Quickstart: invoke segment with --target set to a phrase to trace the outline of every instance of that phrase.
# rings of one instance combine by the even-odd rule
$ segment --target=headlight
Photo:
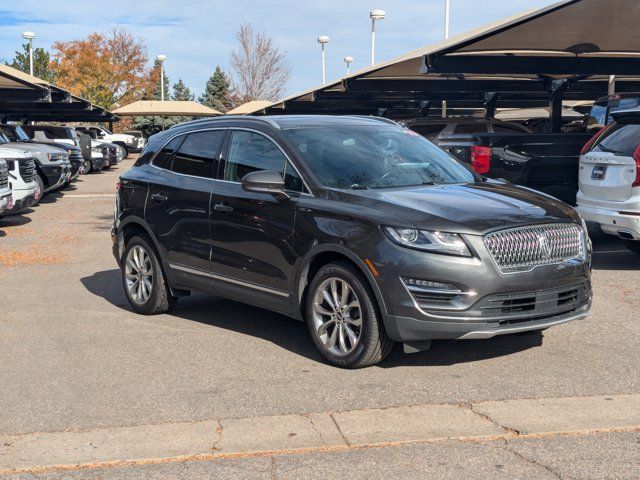
[[[102,148],[100,147],[93,147],[92,146],[91,151],[97,153],[102,153]]]
[[[60,154],[54,153],[48,153],[47,156],[50,161],[56,161],[61,160],[61,158]]]
[[[384,227],[384,229],[393,241],[398,244],[407,247],[434,253],[438,253],[469,257],[471,254],[466,244],[460,235],[453,233],[402,228],[388,227]]]

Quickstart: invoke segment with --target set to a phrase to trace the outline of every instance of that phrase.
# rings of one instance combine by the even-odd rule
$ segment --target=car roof
[[[640,108],[632,108],[634,109],[629,109],[616,111],[611,113],[611,116],[617,121],[621,120],[624,117],[631,117],[635,119],[637,119],[640,115]]]
[[[398,126],[398,124],[392,120],[380,117],[367,116],[311,115],[268,115],[264,116],[229,116],[209,117],[180,124],[170,129],[174,129],[196,125],[201,126],[209,124],[215,125],[221,123],[232,122],[235,124],[241,123],[254,124],[258,123],[267,124],[275,128],[284,130],[293,128],[318,126],[357,125],[361,126],[386,124]]]

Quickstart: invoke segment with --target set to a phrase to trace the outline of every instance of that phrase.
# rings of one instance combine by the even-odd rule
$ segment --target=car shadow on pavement
[[[32,219],[26,216],[33,212],[33,209],[27,209],[22,211],[18,214],[9,215],[5,217],[0,218],[0,227],[4,228],[21,226],[32,222]]]
[[[600,234],[591,237],[593,244],[593,252],[592,265],[594,270],[640,270],[640,256],[627,249],[622,241],[616,237],[610,235]]]
[[[214,296],[201,293],[195,293],[188,297],[180,299],[171,316],[240,333],[269,341],[291,352],[315,361],[324,362],[311,340],[305,324],[285,316],[252,306]],[[541,332],[533,332],[525,335],[512,335],[497,337],[488,340],[448,341],[434,341],[430,350],[412,354],[405,354],[399,342],[387,359],[378,365],[381,369],[405,366],[440,366],[471,362],[509,355],[542,345],[543,336]],[[132,312],[122,289],[120,272],[117,268],[95,273],[80,280],[90,293],[103,298],[116,307]]]

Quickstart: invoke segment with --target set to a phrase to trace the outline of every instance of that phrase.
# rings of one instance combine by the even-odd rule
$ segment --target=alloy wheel
[[[362,331],[362,312],[360,302],[354,290],[347,281],[336,277],[332,277],[323,281],[316,290],[312,310],[314,332],[322,345],[328,352],[336,356],[346,356],[354,350],[359,343]]]
[[[137,304],[141,305],[147,302],[152,293],[153,285],[153,270],[150,256],[144,248],[139,245],[135,245],[129,252],[126,259],[124,271],[127,293],[132,300]]]

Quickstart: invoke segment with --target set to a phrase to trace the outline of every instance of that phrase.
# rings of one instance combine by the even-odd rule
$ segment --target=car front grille
[[[19,171],[22,178],[25,183],[30,183],[35,179],[36,171],[35,161],[34,158],[19,159]]]
[[[553,316],[571,311],[581,307],[587,303],[591,297],[591,288],[589,282],[585,280],[577,284],[549,289],[526,292],[490,295],[481,300],[479,307],[483,318],[499,317],[501,322],[511,322],[517,319],[527,319],[539,317]]]
[[[558,224],[549,224],[521,227],[489,233],[484,238],[484,243],[498,266],[503,273],[510,273],[522,271],[527,271],[539,266],[558,264],[566,262],[582,263],[585,259],[585,240],[583,228],[575,224],[562,223]]]
[[[0,162],[0,189],[8,188],[9,184],[8,169],[6,162]]]

